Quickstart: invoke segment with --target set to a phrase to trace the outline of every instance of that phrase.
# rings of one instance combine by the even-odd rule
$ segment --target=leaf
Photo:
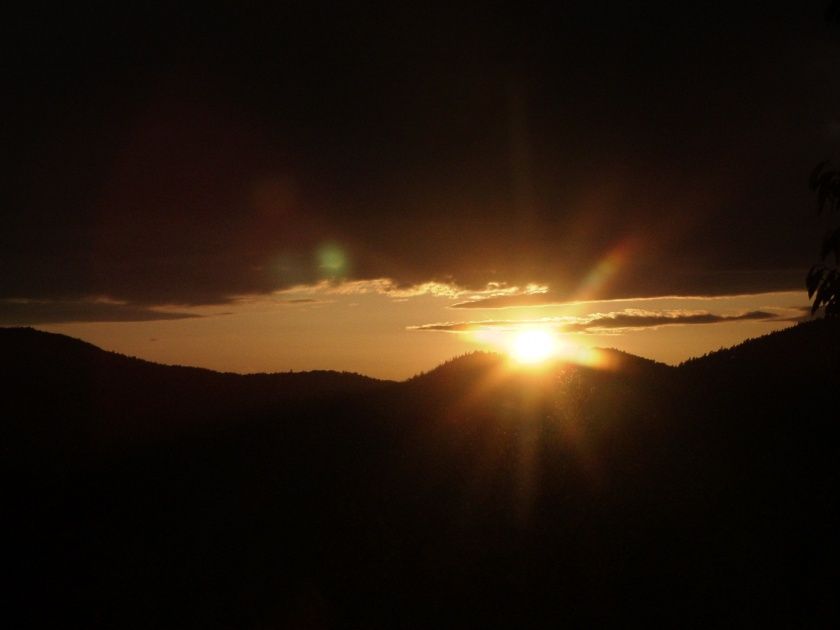
[[[816,188],[818,200],[818,213],[822,212],[827,202],[834,197],[832,189],[832,179],[835,175],[829,171],[820,176]]]
[[[811,314],[814,315],[820,307],[827,297],[826,285],[823,282],[817,290],[811,310]]]
[[[806,278],[806,284],[809,299],[813,296],[820,284],[824,275],[827,270],[825,266],[821,265],[813,265],[809,271]]]
[[[822,171],[830,162],[830,160],[826,160],[821,162],[815,167],[810,176],[809,181],[809,186],[811,190],[815,191],[817,188],[819,179]]]
[[[830,210],[836,209],[839,201],[840,203],[840,172],[836,171],[827,171],[819,174],[812,183],[812,189],[817,192],[818,202],[818,213],[822,212],[828,202]]]
[[[839,314],[838,309],[840,309],[840,272],[836,269],[826,270],[822,281],[817,289],[811,311],[812,315],[816,313],[820,306],[826,304],[826,315],[832,317]]]
[[[826,10],[825,17],[828,22],[833,22],[840,23],[840,2],[835,0]]]
[[[833,253],[835,258],[835,263],[840,264],[840,226],[824,238],[821,249],[820,256],[821,260],[825,260],[830,253]]]

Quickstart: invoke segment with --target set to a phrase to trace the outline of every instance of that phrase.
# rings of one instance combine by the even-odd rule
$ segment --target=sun
[[[539,364],[551,358],[556,354],[558,344],[556,336],[548,330],[540,329],[533,329],[520,332],[515,335],[510,343],[509,352],[510,356],[516,361],[523,364]]]

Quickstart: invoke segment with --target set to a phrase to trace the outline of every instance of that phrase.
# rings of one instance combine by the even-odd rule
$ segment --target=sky
[[[495,348],[498,336],[528,326],[548,327],[582,345],[607,345],[672,363],[792,324],[805,316],[804,274],[817,257],[823,225],[806,182],[816,163],[836,156],[840,133],[840,34],[825,18],[827,0],[782,3],[560,2],[541,4],[312,3],[230,4],[217,9],[136,5],[31,6],[3,26],[3,161],[0,245],[0,325],[28,325],[80,337],[109,349],[159,361],[238,371],[342,369],[388,378],[404,378],[470,349]]]

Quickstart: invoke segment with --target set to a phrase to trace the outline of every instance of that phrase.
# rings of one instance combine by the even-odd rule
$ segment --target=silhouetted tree
[[[833,0],[826,13],[826,18],[829,22],[840,23],[840,1],[836,0]]]
[[[840,249],[840,224],[830,229],[823,241],[820,254],[821,262],[812,266],[806,278],[806,282],[809,298],[813,298],[812,314],[824,305],[826,318],[840,317]],[[818,196],[818,212],[840,213],[840,170],[827,169],[828,163],[823,161],[813,172],[810,183],[811,188]],[[832,253],[834,258],[834,267],[826,265],[826,261]]]
[[[813,298],[811,313],[815,314],[820,307],[825,306],[825,317],[830,318],[840,317],[840,264],[840,224],[830,228],[823,241],[820,254],[820,263],[813,265],[807,274],[806,282],[809,298]],[[840,214],[840,170],[829,168],[829,162],[825,161],[819,164],[811,175],[810,188],[818,195],[818,212],[836,213]],[[826,18],[830,23],[840,24],[840,0],[834,0],[827,9]],[[826,261],[832,253],[834,257],[834,267],[826,265]]]

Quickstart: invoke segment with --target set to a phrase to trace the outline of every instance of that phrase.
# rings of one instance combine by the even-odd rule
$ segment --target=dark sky
[[[569,294],[604,256],[621,249],[621,267],[599,297],[742,292],[803,287],[804,272],[816,256],[822,231],[806,181],[814,164],[835,154],[840,138],[840,33],[825,20],[826,1],[774,3],[594,2],[426,7],[424,3],[304,6],[232,4],[229,10],[90,8],[29,8],[29,15],[6,20],[3,47],[3,198],[0,237],[0,299],[77,300],[104,296],[142,307],[163,304],[206,304],[317,280],[325,274],[315,253],[327,243],[345,252],[347,278],[391,277],[401,284],[437,280],[478,288],[489,282],[544,283]]]

